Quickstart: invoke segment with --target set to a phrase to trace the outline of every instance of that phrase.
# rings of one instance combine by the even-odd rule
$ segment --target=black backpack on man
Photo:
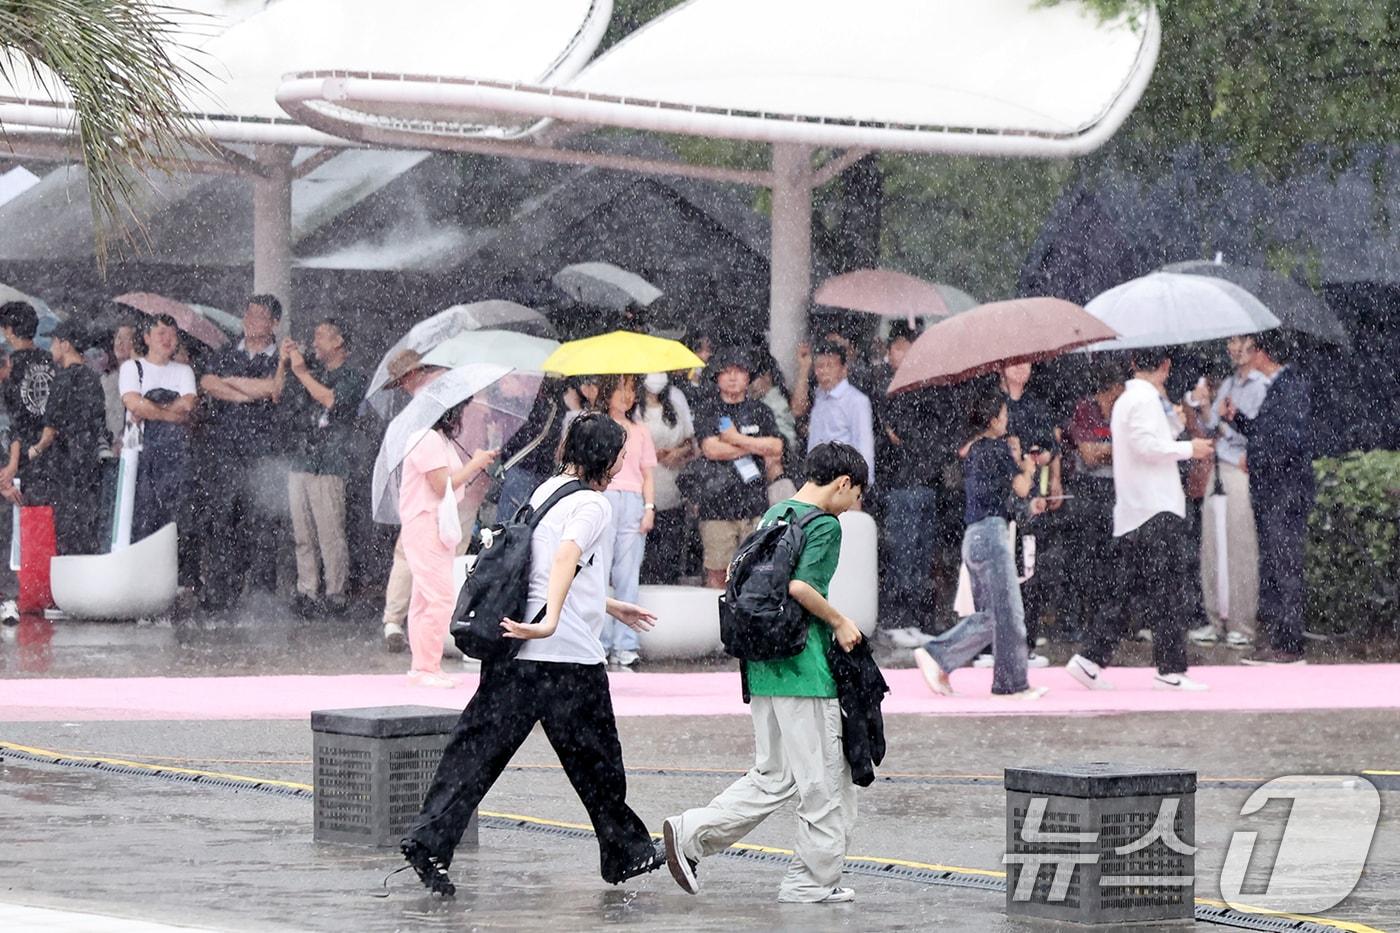
[[[514,658],[522,643],[519,639],[505,637],[501,625],[502,619],[522,620],[528,601],[533,531],[549,510],[569,495],[589,488],[576,480],[563,485],[537,508],[524,504],[512,519],[484,531],[482,535],[483,545],[459,595],[450,626],[450,632],[458,648],[466,655],[484,661]],[[543,618],[546,607],[542,607],[531,622],[538,624]]]
[[[721,641],[726,653],[743,661],[764,661],[792,657],[802,652],[807,642],[807,623],[804,610],[789,594],[788,587],[805,544],[805,528],[818,519],[836,517],[820,509],[814,509],[798,520],[791,509],[780,519],[751,533],[741,544],[729,566],[725,592],[719,599]]]

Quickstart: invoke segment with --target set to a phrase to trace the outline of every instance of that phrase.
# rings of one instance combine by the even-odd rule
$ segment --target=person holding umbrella
[[[1004,395],[993,386],[975,395],[968,411],[968,430],[971,437],[959,452],[963,462],[966,528],[962,545],[963,559],[971,577],[976,611],[914,652],[915,661],[930,689],[937,695],[953,696],[950,674],[990,646],[994,656],[992,694],[1010,699],[1037,700],[1047,692],[1047,687],[1032,688],[1027,681],[1028,658],[1024,611],[1011,544],[1009,521],[1018,501],[1032,496],[1032,478],[1040,466],[1032,454],[1014,449],[1007,439],[1008,407]],[[1046,508],[1044,497],[1030,498],[1029,514],[1042,514]]]
[[[467,497],[468,486],[476,485],[478,505],[485,491],[484,475],[499,453],[492,449],[475,449],[464,463],[455,439],[464,429],[463,418],[469,411],[470,397],[448,408],[412,446],[403,462],[398,504],[402,545],[413,581],[407,622],[412,661],[408,677],[417,686],[452,688],[457,683],[441,671],[442,650],[457,595],[453,582],[453,563],[462,532],[457,517],[459,504]],[[473,417],[482,417],[480,408],[470,412]],[[439,513],[446,513],[450,519],[444,524]]]
[[[604,493],[612,508],[614,538],[610,579],[616,598],[628,603],[636,602],[647,535],[654,529],[656,514],[654,472],[658,462],[654,441],[648,426],[632,419],[631,414],[637,399],[635,377],[631,375],[607,375],[599,378],[595,409],[608,416],[626,431],[623,460]],[[623,670],[630,670],[640,659],[637,633],[621,622],[614,619],[604,630],[603,643],[613,663]]]

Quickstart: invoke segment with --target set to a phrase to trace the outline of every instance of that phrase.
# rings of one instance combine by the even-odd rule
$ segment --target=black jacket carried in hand
[[[853,782],[860,787],[869,786],[875,778],[874,768],[882,762],[886,751],[881,704],[889,688],[866,643],[862,641],[849,652],[844,652],[834,640],[828,652],[828,660],[836,685],[843,723],[843,749],[851,769]]]

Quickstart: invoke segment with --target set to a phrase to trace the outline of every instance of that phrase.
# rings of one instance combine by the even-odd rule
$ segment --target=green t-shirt
[[[808,635],[806,647],[797,656],[771,661],[747,662],[748,689],[751,696],[788,696],[836,698],[837,691],[827,658],[827,652],[832,642],[832,632],[827,623],[808,614]],[[791,578],[804,581],[825,597],[838,562],[842,535],[839,521],[818,519],[806,526],[803,550]],[[770,508],[763,516],[760,528],[782,518],[790,508],[797,520],[818,507],[790,499]]]

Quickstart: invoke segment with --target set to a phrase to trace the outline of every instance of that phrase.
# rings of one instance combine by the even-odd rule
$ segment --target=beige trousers
[[[349,557],[345,526],[345,478],[337,476],[311,474],[293,471],[288,474],[287,485],[297,567],[297,591],[310,598],[317,595],[323,571],[326,597],[343,596],[348,585]]]
[[[1229,619],[1221,620],[1218,610],[1218,550],[1214,501],[1216,496],[1208,495],[1203,502],[1201,544],[1201,578],[1205,608],[1212,625],[1219,631],[1237,632],[1249,638],[1254,637],[1259,594],[1258,543],[1250,497],[1248,475],[1238,467],[1223,462],[1219,465],[1226,503],[1226,564],[1228,575]]]
[[[816,902],[827,896],[839,883],[849,837],[857,816],[856,790],[842,747],[842,729],[839,702],[835,699],[754,696],[751,705],[756,751],[754,768],[705,806],[687,811],[680,816],[680,845],[686,857],[695,860],[722,851],[741,839],[793,797],[797,796],[797,828],[795,854],[778,892],[780,902]]]

